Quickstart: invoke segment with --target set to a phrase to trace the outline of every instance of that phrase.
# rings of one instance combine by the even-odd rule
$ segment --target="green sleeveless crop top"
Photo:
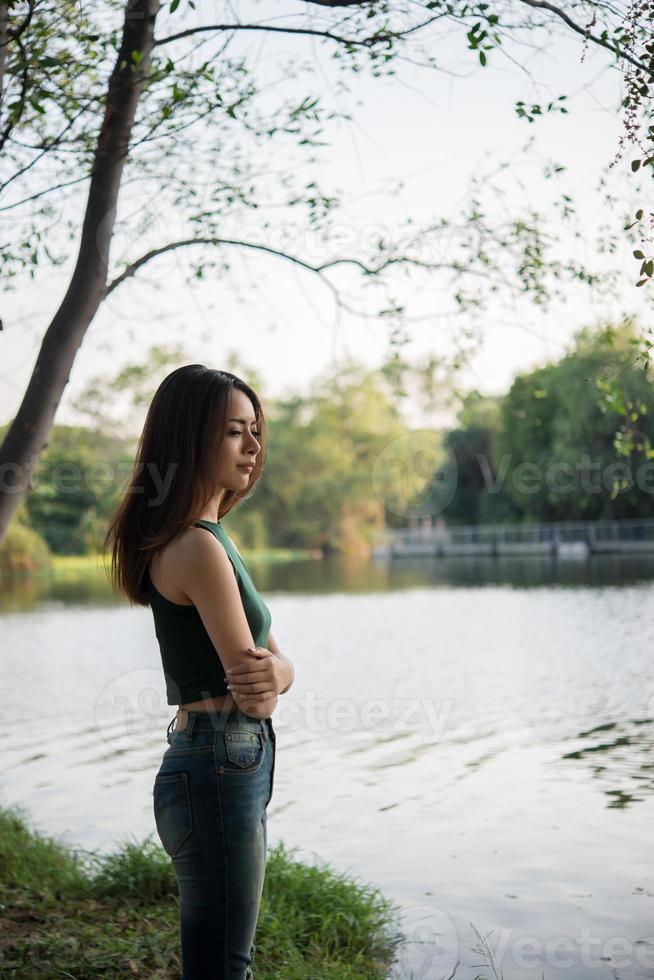
[[[156,590],[147,570],[146,583],[153,615],[156,635],[159,645],[166,686],[167,704],[177,705],[228,693],[224,679],[224,671],[218,652],[213,644],[195,605],[173,603]],[[269,610],[256,589],[246,565],[219,521],[197,520],[194,524],[211,531],[223,546],[234,568],[245,613],[256,646],[267,647],[272,617]]]

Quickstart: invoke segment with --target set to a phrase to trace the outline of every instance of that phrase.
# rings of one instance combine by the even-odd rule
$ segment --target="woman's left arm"
[[[247,662],[235,664],[225,670],[226,680],[229,681],[228,689],[239,707],[246,702],[250,706],[287,692],[293,684],[295,675],[292,662],[280,650],[270,632],[267,647],[256,646],[246,649],[251,659]],[[270,662],[274,656],[276,662],[272,671],[265,666],[266,661]],[[282,689],[276,689],[279,683],[285,684]]]
[[[294,681],[295,674],[293,665],[290,659],[282,653],[273,637],[272,633],[269,631],[267,648],[287,665],[289,673],[289,680],[286,686],[279,694],[283,694],[287,692],[292,685]]]

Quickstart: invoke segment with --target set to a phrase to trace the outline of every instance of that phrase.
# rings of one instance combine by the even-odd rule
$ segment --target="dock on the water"
[[[593,554],[628,554],[654,552],[654,519],[625,519],[612,521],[590,521],[488,525],[463,525],[447,527],[441,522],[435,526],[427,521],[404,528],[388,529],[382,534],[372,550],[373,557],[439,557],[477,555],[554,555],[571,558],[583,558]]]

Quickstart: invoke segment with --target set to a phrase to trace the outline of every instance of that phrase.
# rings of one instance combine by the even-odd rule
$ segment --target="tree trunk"
[[[0,3],[0,111],[3,106],[5,89],[4,80],[7,57],[8,32],[8,8],[5,3]]]
[[[153,45],[155,21],[161,0],[126,0],[122,40],[116,63],[109,81],[105,113],[99,134],[92,172],[77,261],[67,292],[45,334],[30,381],[17,414],[13,420],[0,450],[0,543],[4,537],[12,517],[28,489],[41,452],[44,447],[80,345],[104,297],[106,287],[110,246],[113,235],[119,190],[124,166],[130,143],[137,105],[142,94],[144,77],[148,69]],[[143,52],[143,57],[138,65],[133,64],[132,51]]]

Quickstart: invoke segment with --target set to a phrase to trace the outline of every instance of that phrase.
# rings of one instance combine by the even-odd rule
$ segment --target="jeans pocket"
[[[265,747],[262,734],[245,728],[231,727],[223,733],[226,757],[228,761],[240,771],[252,772],[259,769],[263,761],[265,753]]]
[[[153,793],[153,804],[156,827],[162,844],[167,854],[174,858],[193,830],[193,820],[187,772],[178,772],[173,774],[158,773],[155,778]]]

